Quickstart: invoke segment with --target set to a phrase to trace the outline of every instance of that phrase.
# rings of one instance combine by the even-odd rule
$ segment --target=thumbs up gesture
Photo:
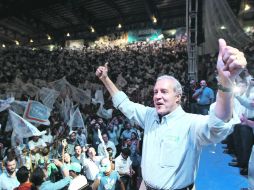
[[[96,76],[99,77],[100,80],[105,79],[108,75],[108,62],[106,62],[104,66],[99,66],[96,71]]]
[[[217,67],[219,80],[220,83],[226,85],[232,85],[232,83],[234,80],[246,66],[247,64],[246,60],[243,53],[238,50],[238,49],[228,46],[227,45],[224,39],[219,39],[219,51],[217,63]]]

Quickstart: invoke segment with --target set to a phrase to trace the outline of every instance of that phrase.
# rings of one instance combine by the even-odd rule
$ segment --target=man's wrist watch
[[[218,84],[218,90],[222,91],[223,92],[233,92],[233,89],[231,88],[226,87],[222,86],[219,82]]]

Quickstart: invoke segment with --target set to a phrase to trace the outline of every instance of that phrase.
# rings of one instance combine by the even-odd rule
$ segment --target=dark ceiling
[[[19,41],[21,45],[29,45],[29,40],[33,38],[33,45],[39,45],[55,43],[63,43],[66,38],[75,39],[83,38],[89,40],[95,39],[98,36],[111,33],[122,30],[126,31],[132,29],[152,27],[166,29],[174,28],[184,26],[186,18],[185,16],[186,0],[0,0],[0,43],[11,44],[15,44],[15,40]],[[239,12],[240,0],[227,0],[235,12]],[[156,17],[158,21],[156,25],[152,21],[152,16]],[[121,22],[122,28],[118,30],[117,26]],[[91,31],[91,26],[96,30],[93,34]],[[50,35],[52,39],[49,41],[46,35]],[[71,37],[65,37],[69,31]]]

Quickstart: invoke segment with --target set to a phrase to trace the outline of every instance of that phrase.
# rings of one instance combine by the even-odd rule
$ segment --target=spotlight
[[[222,30],[226,29],[227,28],[223,25],[219,28]]]
[[[69,37],[70,37],[70,33],[67,33],[66,36]]]
[[[246,4],[245,3],[244,11],[247,11],[251,8],[250,5]]]
[[[51,40],[51,36],[49,35],[47,35],[47,39],[50,40]]]
[[[2,47],[5,48],[6,47],[5,44],[2,44]]]
[[[118,27],[120,30],[122,27],[122,26],[119,22]]]
[[[34,42],[31,38],[30,41],[30,43],[33,43]]]
[[[157,19],[154,15],[152,18],[153,23],[156,24],[157,23]]]
[[[96,32],[95,31],[95,29],[91,26],[90,28],[92,33]]]
[[[18,46],[19,45],[19,41],[15,40],[16,45]]]

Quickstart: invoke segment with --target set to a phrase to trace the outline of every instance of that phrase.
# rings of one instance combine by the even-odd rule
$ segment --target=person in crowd
[[[78,128],[76,136],[78,144],[82,147],[83,147],[87,144],[87,140],[86,135],[82,132],[82,128]]]
[[[72,162],[76,162],[80,164],[81,164],[82,151],[81,146],[77,144],[77,145],[74,146],[75,153],[74,154],[71,158],[71,162],[74,163]]]
[[[47,172],[43,169],[39,167],[35,168],[31,176],[31,181],[35,187],[39,190],[58,190],[63,188],[67,186],[71,182],[71,178],[69,175],[69,170],[66,168],[62,168],[62,173],[64,178],[56,182],[52,182],[49,180],[48,179]],[[54,160],[54,164],[57,166],[61,166],[61,162],[57,160]]]
[[[197,99],[192,97],[195,92],[197,89],[197,85],[195,80],[194,79],[190,80],[190,81],[188,89],[188,95],[189,105],[189,109],[190,113],[197,113]]]
[[[111,147],[113,151],[112,157],[115,158],[116,152],[116,148],[113,142],[108,139],[108,135],[107,132],[102,132],[102,138],[104,142],[101,142],[98,147],[98,155],[101,156],[105,156],[107,155],[105,151],[106,151],[106,148]]]
[[[116,183],[119,182],[120,184],[120,188],[121,190],[125,190],[124,184],[123,183],[117,171],[111,169],[111,164],[108,158],[103,158],[100,163],[100,171],[92,185],[92,189],[95,190],[102,190],[106,189],[111,190],[115,190],[116,188]]]
[[[232,166],[236,166],[241,168],[240,170],[240,174],[243,175],[248,175],[248,164],[252,149],[252,145],[254,144],[254,138],[253,131],[249,126],[244,124],[244,122],[242,122],[242,123],[235,126],[234,131],[235,152],[236,154],[237,162],[230,162],[229,165]],[[254,110],[253,112],[254,104],[254,79],[250,79],[248,84],[247,89],[242,95],[236,96],[235,96],[238,101],[239,101],[241,105],[238,108],[242,105],[244,107],[244,111],[242,112],[243,118],[245,117],[249,120],[253,120],[254,122]]]
[[[126,148],[122,149],[121,153],[115,160],[115,170],[119,173],[120,177],[124,184],[126,190],[130,190],[131,188],[131,181],[132,177],[135,172],[132,168],[132,162],[130,158],[130,156],[131,152],[129,148]]]
[[[219,81],[216,103],[210,107],[209,115],[197,115],[184,112],[180,105],[181,101],[182,89],[180,84],[174,77],[165,75],[157,78],[154,88],[153,100],[154,104],[154,108],[144,106],[140,104],[130,101],[126,94],[119,90],[111,80],[108,75],[108,66],[107,62],[104,66],[99,66],[96,71],[96,75],[100,79],[107,89],[112,97],[114,106],[118,109],[129,119],[134,119],[144,130],[144,134],[142,156],[142,165],[141,165],[143,181],[140,188],[157,189],[183,189],[192,188],[195,179],[200,155],[203,146],[212,143],[217,143],[224,139],[232,130],[232,125],[239,122],[239,118],[233,114],[233,99],[232,86],[234,80],[245,67],[247,63],[243,53],[233,47],[227,46],[225,40],[219,39],[219,52],[217,62],[218,77]]]
[[[16,174],[18,180],[20,184],[18,187],[14,188],[14,190],[30,190],[32,186],[32,184],[29,179],[30,175],[30,173],[28,169],[24,166],[23,166],[19,168]]]
[[[200,83],[200,88],[197,89],[193,95],[192,98],[197,100],[197,103],[198,113],[203,115],[207,115],[211,104],[213,103],[215,99],[214,97],[214,93],[212,89],[208,87],[207,88],[207,84],[205,80],[201,80]]]
[[[30,151],[31,155],[32,167],[36,167],[38,162],[38,160],[40,160],[42,156],[41,153],[44,147],[45,148],[47,146],[45,142],[38,136],[34,136],[33,135],[32,140],[30,140],[28,144]]]
[[[77,144],[76,131],[70,131],[69,134],[69,138],[67,142],[68,143],[67,148],[67,153],[71,155],[69,156],[73,156],[75,153],[75,145]]]
[[[126,121],[124,125],[125,128],[124,129],[120,137],[120,138],[122,142],[122,146],[123,146],[126,139],[131,139],[131,135],[133,131],[134,133],[134,130],[133,130],[131,125],[130,122]]]
[[[73,163],[71,163],[69,170],[69,175],[73,178],[68,188],[70,190],[79,190],[85,188],[85,187],[89,185],[88,184],[86,177],[83,175],[81,175],[81,170],[82,168],[80,164],[75,162]]]
[[[87,151],[88,157],[89,158],[83,158],[81,162],[84,168],[84,172],[88,181],[90,185],[94,182],[96,176],[99,172],[99,168],[100,162],[101,161],[103,157],[101,156],[96,156],[96,153],[95,148],[91,147],[89,147]]]
[[[0,175],[0,190],[11,190],[20,185],[19,181],[17,180],[16,173],[16,162],[15,157],[9,156],[8,156],[6,161],[5,164],[5,168],[4,172]]]
[[[42,134],[42,140],[46,143],[47,147],[49,147],[50,148],[53,143],[54,140],[53,137],[50,132],[50,128],[48,128],[47,127],[46,132],[43,136]]]
[[[92,122],[94,121],[96,123],[92,123],[91,128],[92,126],[92,145],[95,149],[97,152],[98,148],[98,147],[100,143],[100,141],[98,133],[98,129],[102,130],[101,129],[101,127],[99,123],[94,120]]]

